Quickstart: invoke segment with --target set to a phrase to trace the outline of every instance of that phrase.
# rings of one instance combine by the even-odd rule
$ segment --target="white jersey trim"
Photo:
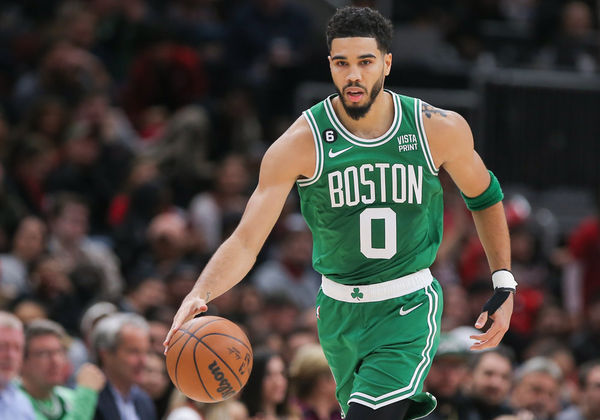
[[[331,123],[347,141],[357,146],[370,147],[375,147],[383,144],[390,140],[400,127],[402,122],[402,106],[398,97],[395,93],[388,90],[384,90],[391,94],[394,107],[394,118],[391,125],[385,133],[377,138],[367,139],[359,137],[351,133],[341,122],[338,118],[331,103],[331,99],[334,95],[329,96],[325,100],[325,107],[326,113]]]
[[[432,356],[431,354],[438,328],[436,318],[439,302],[439,296],[433,287],[430,284],[425,290],[428,297],[430,306],[427,321],[429,332],[427,337],[426,344],[421,354],[422,359],[412,376],[408,385],[402,388],[377,397],[374,397],[364,393],[358,392],[352,393],[348,401],[348,405],[352,402],[361,404],[373,409],[377,409],[395,402],[409,398],[415,395],[419,384],[427,368],[432,362]],[[377,402],[385,399],[385,401]]]
[[[316,182],[320,177],[322,173],[323,169],[323,159],[324,161],[323,147],[317,127],[318,127],[314,117],[309,109],[303,112],[303,115],[307,121],[310,127],[315,145],[315,155],[316,159],[315,166],[315,170],[313,174],[310,178],[306,179],[301,179],[297,181],[297,185],[300,187],[308,186]]]
[[[429,169],[432,174],[437,176],[439,172],[439,168],[436,168],[434,163],[423,122],[422,113],[422,101],[419,99],[415,99],[415,120],[417,129],[417,133],[418,132],[422,150]]]

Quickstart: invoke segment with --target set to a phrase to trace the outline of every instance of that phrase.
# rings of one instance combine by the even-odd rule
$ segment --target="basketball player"
[[[316,304],[320,340],[336,381],[338,399],[347,420],[416,419],[425,415],[435,408],[435,398],[421,389],[438,345],[442,307],[442,290],[427,268],[433,263],[442,235],[442,191],[437,175],[443,167],[461,190],[473,217],[491,269],[494,292],[474,325],[482,329],[490,317],[492,326],[474,338],[473,350],[495,347],[508,329],[516,284],[510,270],[509,235],[501,201],[503,197],[499,183],[475,151],[469,125],[458,115],[382,88],[391,68],[392,24],[377,12],[367,8],[346,7],[338,10],[328,23],[327,36],[330,69],[337,92],[303,113],[267,151],[262,161],[258,185],[235,232],[220,246],[181,305],[164,345],[181,324],[207,309],[206,304],[238,283],[248,272],[272,228],[293,185],[297,184],[303,214],[314,236],[313,265],[323,278]]]

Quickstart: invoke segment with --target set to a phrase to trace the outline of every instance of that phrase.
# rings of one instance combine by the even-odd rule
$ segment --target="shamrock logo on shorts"
[[[362,299],[364,295],[363,294],[357,286],[355,289],[354,287],[352,294],[351,292],[351,297],[358,300]]]

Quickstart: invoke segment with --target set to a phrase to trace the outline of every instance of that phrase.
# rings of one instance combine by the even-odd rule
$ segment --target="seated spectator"
[[[129,420],[134,419],[153,420],[157,419],[155,408],[151,398],[140,387],[144,372],[146,355],[150,347],[148,323],[140,316],[135,314],[118,313],[107,316],[99,321],[93,330],[91,339],[92,347],[100,366],[108,380],[99,397],[95,420],[112,420],[116,419]]]
[[[464,415],[465,398],[461,388],[468,374],[468,368],[469,348],[467,342],[461,339],[451,331],[447,333],[442,333],[437,351],[431,367],[425,381],[425,388],[437,398],[438,403],[434,411],[424,418],[428,420],[440,420],[461,419]]]
[[[22,364],[23,359],[24,339],[23,328],[22,324],[18,318],[8,312],[0,311],[0,419],[27,420],[35,420],[33,408],[29,400],[16,385],[13,381],[18,374]]]
[[[119,302],[120,309],[125,312],[134,312],[144,316],[150,310],[165,303],[167,296],[167,290],[164,282],[158,278],[148,277],[135,282],[131,282],[125,295]]]
[[[507,404],[512,382],[514,356],[508,348],[500,346],[494,349],[474,354],[469,366],[470,370],[466,388],[466,399],[465,403],[466,413],[464,418],[484,420],[491,420],[502,415],[512,414],[514,412]]]
[[[562,8],[559,32],[552,45],[542,50],[537,59],[537,64],[543,68],[557,68],[563,70],[573,70],[584,73],[592,73],[598,70],[599,65],[597,56],[598,42],[594,30],[594,18],[592,8],[585,1],[567,1]]]
[[[45,246],[46,226],[38,217],[29,216],[20,221],[13,239],[13,245],[10,253],[0,255],[0,302],[4,299],[12,299],[30,290],[30,286],[28,282],[29,271],[31,264],[43,253]]]
[[[231,155],[224,158],[218,167],[213,186],[209,191],[203,192],[194,197],[189,206],[189,212],[192,225],[205,242],[207,252],[214,252],[224,239],[224,220],[229,214],[242,214],[248,199],[248,192],[249,174],[244,157],[237,155]]]
[[[306,224],[302,221],[297,225],[295,216],[289,216],[286,220],[287,233],[281,243],[279,255],[264,262],[257,267],[252,277],[252,282],[260,293],[267,297],[277,295],[286,296],[299,308],[303,310],[314,306],[317,293],[320,287],[321,277],[311,266],[312,256],[312,236]]]
[[[158,418],[161,420],[166,412],[171,395],[174,388],[167,373],[165,359],[163,352],[157,353],[150,351],[147,355],[145,363],[145,368],[140,385],[143,390],[147,392],[152,399],[156,409]]]
[[[38,419],[87,420],[93,420],[100,390],[104,387],[106,380],[104,375],[99,368],[92,364],[86,364],[81,367],[77,375],[77,386],[74,390],[63,386],[67,379],[70,367],[67,357],[66,341],[68,337],[62,327],[53,321],[45,320],[37,320],[32,322],[26,327],[25,338],[25,354],[21,387],[31,400]]]
[[[254,417],[270,419],[278,419],[288,414],[289,410],[288,403],[288,380],[286,372],[286,367],[282,358],[277,354],[269,350],[255,351],[252,372],[246,385],[241,394],[240,399],[247,407],[250,417]]]
[[[157,215],[153,218],[147,228],[146,235],[149,247],[149,251],[146,254],[142,255],[132,273],[131,277],[136,278],[150,277],[165,278],[177,271],[182,264],[188,262],[196,256],[189,256],[190,247],[192,240],[189,234],[186,217],[177,211],[168,211]],[[194,282],[198,274],[197,270],[194,266]]]
[[[85,264],[98,269],[101,274],[101,283],[97,298],[113,298],[118,296],[123,288],[123,281],[119,270],[118,259],[107,246],[97,241],[93,241],[87,234],[89,226],[89,208],[80,196],[68,193],[61,193],[56,196],[50,209],[49,220],[50,235],[49,242],[49,253],[59,259],[62,266],[66,268],[68,274],[72,273],[77,266]]]
[[[583,364],[579,370],[579,380],[581,388],[581,392],[579,404],[574,405],[564,410],[556,416],[556,420],[591,420],[600,418],[600,359],[596,359]]]
[[[318,344],[308,344],[300,348],[290,364],[290,384],[291,392],[295,400],[296,409],[301,413],[301,420],[341,420],[341,412],[339,404],[336,399],[336,384],[322,349]]]
[[[528,360],[515,372],[515,378],[511,398],[511,405],[517,412],[522,411],[527,411],[533,414],[536,420],[545,420],[554,419],[560,408],[560,394],[559,396],[560,385],[563,379],[561,371],[557,364],[547,358],[539,356]]]
[[[600,290],[595,295],[590,298],[585,314],[586,315],[584,323],[581,329],[571,336],[571,342],[570,344],[577,362],[582,363],[597,358],[600,353]]]

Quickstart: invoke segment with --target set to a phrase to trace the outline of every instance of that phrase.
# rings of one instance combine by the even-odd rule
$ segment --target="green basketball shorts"
[[[417,419],[430,413],[436,406],[435,396],[421,390],[438,346],[443,302],[441,286],[427,269],[398,279],[372,285],[347,286],[332,281],[324,277],[316,302],[319,338],[336,382],[336,395],[345,416],[350,403],[354,402],[375,409],[406,399],[413,400],[405,419]]]

